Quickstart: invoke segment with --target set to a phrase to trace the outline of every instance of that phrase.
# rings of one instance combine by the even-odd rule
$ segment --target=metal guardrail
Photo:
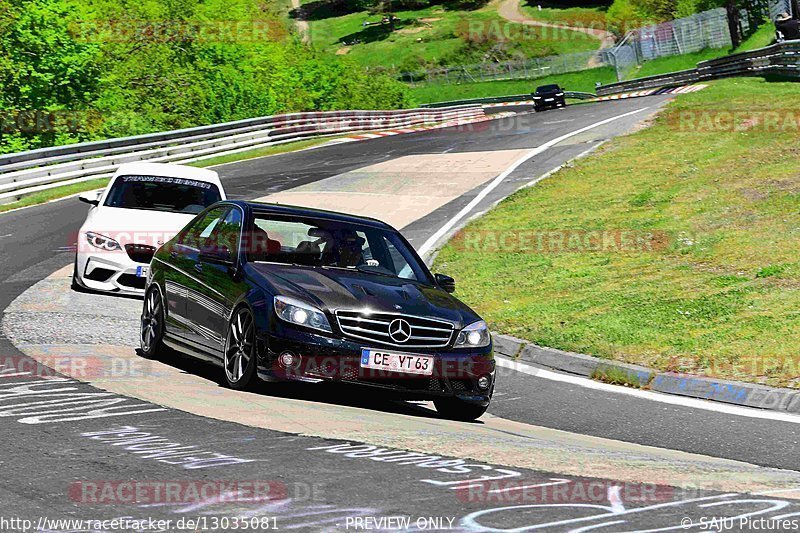
[[[496,103],[502,103],[529,100],[531,97],[531,93],[526,94],[514,95],[491,97],[477,98],[424,104],[420,107],[427,108],[439,108],[451,106],[466,105],[476,105]]]
[[[531,100],[532,93],[523,94],[469,99],[424,104],[420,107],[427,108],[437,108],[449,106],[465,105],[506,103],[515,102],[522,102]],[[598,97],[594,93],[571,91],[565,91],[565,97],[569,99],[590,99]]]
[[[0,156],[0,203],[12,202],[30,194],[54,187],[110,176],[123,163],[139,161],[185,163],[292,141],[304,138],[329,136],[343,133],[476,119],[484,116],[483,108],[475,105],[457,105],[434,109],[418,109],[387,111],[345,111],[298,113],[255,118],[226,123],[144,135],[46,148]]]
[[[627,91],[656,88],[737,76],[776,76],[800,79],[800,39],[780,43],[759,49],[739,53],[701,62],[693,69],[636,79],[605,85],[598,88],[598,95],[607,95]]]

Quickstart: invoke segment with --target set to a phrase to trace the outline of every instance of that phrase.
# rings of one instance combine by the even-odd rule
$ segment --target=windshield
[[[105,201],[105,206],[131,209],[152,210],[196,214],[215,202],[221,200],[220,192],[216,185],[198,180],[158,176],[127,175],[118,177],[115,181]]]
[[[550,84],[552,85],[547,85],[538,87],[536,91],[537,93],[550,92],[556,92],[560,91],[560,87],[558,85]]]
[[[281,217],[256,213],[250,235],[249,260],[327,268],[347,269],[412,280],[428,281],[425,268],[397,232],[371,227],[313,218]]]

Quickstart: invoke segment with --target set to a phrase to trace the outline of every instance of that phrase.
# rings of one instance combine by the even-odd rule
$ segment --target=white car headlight
[[[562,92],[560,92],[555,95],[557,96],[564,96],[564,93]]]
[[[118,250],[122,249],[119,243],[113,239],[93,232],[86,232],[86,237],[89,244],[97,248],[108,251]]]
[[[456,340],[455,347],[464,347],[475,348],[488,346],[491,341],[491,336],[487,324],[483,321],[479,321],[471,324],[464,328],[460,331]]]
[[[284,296],[274,296],[274,307],[277,315],[282,319],[290,323],[328,332],[332,331],[326,316],[322,311],[311,305],[296,299]]]

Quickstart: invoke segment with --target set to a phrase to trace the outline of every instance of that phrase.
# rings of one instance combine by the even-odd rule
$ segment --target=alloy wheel
[[[157,290],[151,290],[146,296],[143,308],[141,319],[140,338],[142,350],[146,353],[151,353],[160,339],[161,331],[162,304],[160,294]]]
[[[247,308],[241,308],[231,317],[224,355],[224,365],[227,378],[230,384],[240,383],[247,372],[253,355],[254,339],[254,323],[252,315]]]

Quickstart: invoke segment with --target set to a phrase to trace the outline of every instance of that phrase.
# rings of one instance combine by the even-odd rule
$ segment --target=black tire
[[[247,390],[254,386],[257,381],[256,362],[255,322],[252,313],[248,307],[243,306],[236,309],[232,314],[228,325],[224,348],[223,361],[223,366],[225,381],[230,388],[237,390]]]
[[[474,421],[484,414],[489,406],[482,406],[477,404],[465,402],[457,399],[446,398],[444,399],[438,399],[433,402],[439,414],[444,417],[454,420],[463,421]]]
[[[164,304],[160,292],[154,284],[145,294],[140,324],[140,355],[146,358],[153,359],[167,354],[168,350],[163,341],[165,322],[165,317]]]

